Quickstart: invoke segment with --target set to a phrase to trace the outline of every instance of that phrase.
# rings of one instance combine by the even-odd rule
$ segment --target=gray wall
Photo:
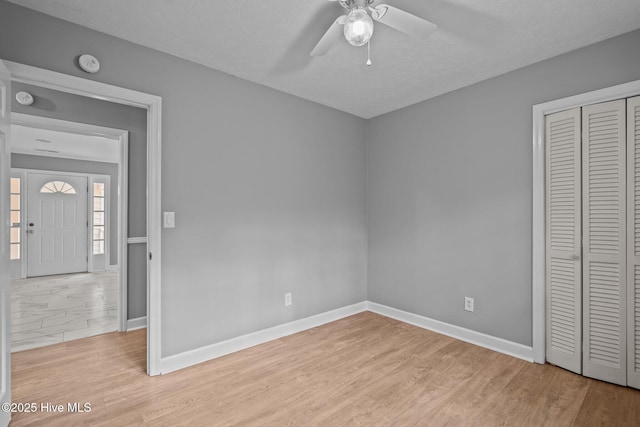
[[[12,60],[163,96],[162,210],[177,212],[177,228],[163,230],[162,304],[163,328],[162,354],[166,356],[367,299],[524,344],[531,345],[531,107],[535,104],[640,78],[639,31],[561,56],[365,122],[360,119],[145,48],[0,1],[0,58]],[[73,63],[80,53],[95,54],[104,67],[97,75],[82,74]],[[463,296],[476,298],[476,312],[463,312]],[[293,292],[293,307],[283,307],[283,293]]]
[[[532,185],[532,105],[640,79],[639,30],[474,85],[368,121],[367,126],[367,200],[369,248],[368,259],[368,299],[373,301],[527,345],[532,341],[531,283]],[[464,296],[475,297],[475,312],[464,312]]]
[[[90,124],[120,129],[129,131],[128,220],[128,237],[146,236],[146,110],[66,93],[16,82],[12,84],[13,95],[23,89],[34,95],[35,101],[32,106],[22,106],[16,102],[12,102],[12,111],[20,113]],[[128,257],[128,290],[127,317],[131,319],[146,316],[146,254],[138,248],[131,252],[131,246],[145,246],[145,244],[130,245]],[[39,165],[47,169],[49,164],[54,168],[64,165],[54,158],[46,158]],[[116,188],[112,185],[112,200],[117,200]],[[143,267],[131,268],[139,264]],[[11,164],[15,167],[22,166]]]
[[[117,257],[118,238],[117,227],[118,191],[117,187],[118,183],[118,165],[113,163],[79,160],[13,153],[11,156],[11,168],[20,168],[53,171],[109,175],[110,177],[110,191],[109,196],[111,212],[108,227],[111,250],[109,264],[114,265],[118,264]]]
[[[300,318],[366,300],[366,246],[364,120],[295,97],[4,2],[0,2],[0,58],[11,60],[163,96],[162,163],[162,210],[176,212],[176,228],[162,231],[162,355],[166,356]],[[73,59],[83,53],[91,53],[101,60],[102,70],[93,76],[78,70]],[[293,292],[293,306],[284,307],[284,292]]]

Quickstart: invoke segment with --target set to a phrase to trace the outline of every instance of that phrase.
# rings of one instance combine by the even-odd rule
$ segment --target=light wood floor
[[[69,414],[37,413],[15,415],[11,425],[161,425],[213,426],[217,425],[296,426],[411,426],[415,425],[438,426],[539,426],[640,426],[640,391],[588,379],[552,366],[532,364],[368,312],[342,320],[163,376],[149,378],[145,374],[145,330],[108,334],[13,354],[13,402],[91,403],[92,412]]]

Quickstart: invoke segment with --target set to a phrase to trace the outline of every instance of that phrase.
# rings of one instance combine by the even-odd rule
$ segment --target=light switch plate
[[[164,228],[175,228],[175,212],[164,212],[163,224]]]

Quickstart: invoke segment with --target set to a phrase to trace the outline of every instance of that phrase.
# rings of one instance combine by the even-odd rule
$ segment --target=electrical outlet
[[[466,311],[474,312],[474,298],[466,297],[465,298],[465,305],[464,307]]]
[[[285,293],[285,306],[288,306],[292,305],[292,293],[288,292],[290,293]]]

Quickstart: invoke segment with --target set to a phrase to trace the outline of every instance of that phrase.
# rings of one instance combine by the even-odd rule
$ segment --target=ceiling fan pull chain
[[[368,54],[368,56],[366,64],[368,66],[372,65],[372,62],[370,58],[370,39],[367,44]]]

